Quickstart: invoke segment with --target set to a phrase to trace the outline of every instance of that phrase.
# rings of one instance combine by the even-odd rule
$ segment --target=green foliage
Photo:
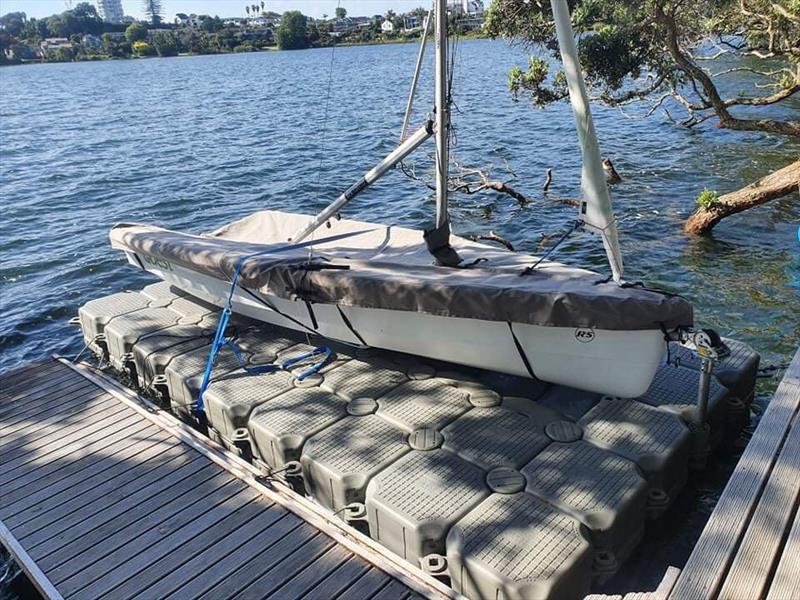
[[[527,72],[518,67],[513,67],[508,74],[508,86],[514,100],[518,100],[520,95],[523,90],[530,93],[531,98],[536,106],[542,106],[565,97],[568,93],[565,78],[563,71],[558,71],[550,83],[548,83],[549,67],[546,61],[537,57],[530,57]]]
[[[275,33],[275,38],[280,49],[291,50],[308,48],[310,44],[307,31],[307,18],[298,11],[286,11],[281,18],[280,24]]]
[[[696,0],[689,2],[674,0],[569,0],[581,63],[591,96],[609,105],[621,105],[634,101],[651,99],[662,106],[665,98],[674,98],[673,107],[688,113],[687,124],[702,122],[702,111],[715,111],[721,125],[735,128],[793,133],[800,130],[800,124],[738,119],[730,113],[730,106],[752,103],[749,98],[766,95],[763,90],[800,91],[800,0],[747,0],[745,10],[739,0]],[[538,58],[526,70],[517,66],[509,75],[509,86],[514,97],[529,93],[536,105],[543,105],[564,97],[553,83],[547,83],[547,70],[540,61],[550,63],[561,60],[549,1],[531,2],[527,0],[493,0],[487,12],[483,31],[493,37],[506,37],[522,43]],[[741,91],[742,97],[724,98],[710,72],[729,69],[731,55],[746,56],[747,68],[758,74],[750,89]],[[717,55],[719,49],[727,62],[724,67],[713,67],[713,60],[700,61],[697,57]],[[708,38],[716,38],[717,46],[711,47]],[[763,59],[773,61],[762,66]]]
[[[163,9],[161,0],[143,0],[143,11],[148,17],[153,27],[157,27],[161,23],[162,19]]]
[[[696,205],[709,211],[719,205],[719,196],[717,192],[704,188],[698,196],[696,200]]]
[[[146,27],[140,23],[134,22],[127,28],[125,32],[125,36],[128,42],[132,44],[138,41],[142,41],[146,40],[148,35]]]
[[[338,19],[344,19],[347,15],[347,11],[344,7],[338,6],[337,6],[335,10],[335,17]]]
[[[0,26],[6,34],[16,37],[20,35],[25,26],[26,20],[26,13],[22,12],[11,12],[13,13],[8,13],[0,17]]]
[[[172,32],[162,31],[157,31],[152,37],[151,43],[158,55],[162,57],[175,56],[178,54],[178,43],[176,35]]]

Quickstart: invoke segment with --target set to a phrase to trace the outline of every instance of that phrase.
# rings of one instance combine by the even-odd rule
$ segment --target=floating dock
[[[106,378],[61,360],[50,360],[0,377],[0,540],[45,598],[283,598],[304,596],[310,598],[452,598],[450,589],[396,558],[370,539],[349,529],[278,482],[261,479],[254,469],[176,420],[116,386]]]
[[[86,345],[141,394],[135,395],[88,368],[47,362],[4,377],[0,403],[0,472],[13,486],[0,492],[0,535],[45,595],[130,597],[137,594],[180,597],[265,596],[295,597],[316,589],[326,597],[340,597],[325,581],[340,581],[342,597],[368,572],[383,587],[362,589],[356,597],[426,597],[582,598],[622,569],[644,534],[646,521],[660,518],[685,484],[689,470],[703,465],[709,453],[742,431],[752,398],[759,356],[743,344],[730,341],[733,352],[716,369],[705,423],[699,423],[694,408],[699,372],[697,362],[680,348],[672,348],[649,391],[639,399],[619,399],[488,373],[466,372],[395,353],[335,347],[332,359],[319,372],[300,380],[304,364],[254,375],[246,373],[232,354],[223,350],[204,398],[204,420],[192,421],[218,310],[161,283],[93,301],[81,308],[80,322]],[[738,530],[747,530],[750,515],[774,526],[769,509],[758,510],[760,494],[795,511],[800,489],[772,490],[770,471],[800,481],[792,437],[776,441],[782,423],[784,437],[797,410],[797,357],[740,463],[749,470],[731,494],[752,496],[746,501],[719,500]],[[312,350],[317,340],[240,319],[235,325],[237,341],[249,366],[279,364]],[[705,534],[675,586],[677,597],[737,597],[739,587],[701,586],[693,568],[708,576],[709,555],[733,574],[748,565],[747,558],[721,558],[719,544],[704,541]],[[798,568],[782,555],[783,537],[773,531],[772,553],[778,575]],[[128,538],[99,546],[100,533],[112,531]],[[266,519],[261,538],[244,525],[250,519]],[[659,592],[665,598],[676,579],[670,570]],[[751,553],[762,548],[763,535],[751,533]],[[795,527],[785,546],[790,550],[800,534],[794,513]],[[81,510],[104,515],[96,525]],[[269,559],[273,547],[287,554]],[[268,510],[286,513],[269,521]],[[741,539],[732,533],[731,553]]]

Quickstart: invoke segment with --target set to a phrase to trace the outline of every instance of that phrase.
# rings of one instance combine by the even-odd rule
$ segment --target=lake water
[[[285,52],[13,67],[0,68],[0,315],[0,372],[54,352],[75,353],[81,346],[76,328],[66,323],[86,300],[149,282],[108,247],[107,232],[115,221],[141,221],[202,233],[261,208],[274,208],[310,212],[321,208],[396,145],[417,48],[408,44]],[[626,119],[618,111],[597,109],[594,116],[604,155],[612,159],[625,181],[612,190],[628,278],[681,293],[695,303],[697,322],[753,345],[767,364],[787,362],[800,342],[800,262],[797,238],[800,207],[797,194],[725,220],[709,238],[689,238],[681,230],[701,188],[731,191],[799,157],[800,143],[779,136],[714,130],[712,121],[697,130],[682,129],[660,116],[639,120]],[[509,198],[485,194],[452,197],[453,230],[462,235],[495,231],[525,251],[540,252],[540,235],[556,233],[575,217],[574,209],[543,200],[540,190],[547,167],[555,169],[551,194],[574,197],[579,193],[579,156],[572,118],[566,103],[537,111],[527,101],[513,102],[505,88],[507,68],[527,62],[524,53],[503,43],[480,40],[460,43],[455,80],[456,160],[471,167],[493,164],[495,177],[507,178],[506,161],[517,175],[511,184],[538,201],[523,208]],[[430,225],[434,208],[430,190],[395,171],[345,209],[344,216],[417,227]],[[573,237],[557,252],[556,260],[607,270],[600,242],[588,234]],[[419,125],[432,100],[429,69],[425,72],[414,120]],[[768,110],[774,116],[798,115],[800,102]],[[422,173],[430,166],[425,151],[411,160]],[[697,492],[712,505],[720,485]],[[746,88],[743,79],[730,79],[730,89]]]

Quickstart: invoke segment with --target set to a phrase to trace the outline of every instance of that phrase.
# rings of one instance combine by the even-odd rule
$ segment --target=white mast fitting
[[[584,224],[601,235],[614,281],[621,283],[623,272],[623,265],[614,215],[602,165],[602,160],[590,110],[588,97],[584,83],[571,23],[569,10],[566,0],[551,0],[551,4],[559,45],[567,81],[571,105],[575,118],[583,158],[582,175],[582,190],[583,200],[580,207],[580,217]]]

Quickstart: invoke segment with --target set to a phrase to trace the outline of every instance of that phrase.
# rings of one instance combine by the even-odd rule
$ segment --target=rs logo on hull
[[[576,340],[582,343],[588,343],[592,342],[595,338],[595,331],[591,328],[577,328],[574,334]]]

